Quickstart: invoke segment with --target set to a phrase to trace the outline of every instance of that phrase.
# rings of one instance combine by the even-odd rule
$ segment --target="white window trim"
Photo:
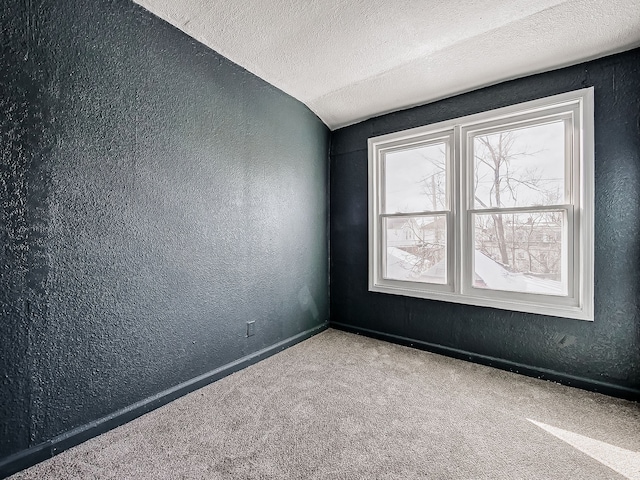
[[[369,291],[393,294],[516,311],[593,321],[594,317],[594,126],[593,87],[536,100],[368,139],[369,171]],[[473,246],[471,235],[466,231],[470,222],[464,218],[472,214],[468,199],[470,190],[467,184],[464,153],[468,136],[475,131],[487,129],[493,126],[530,121],[563,114],[572,116],[572,146],[573,152],[568,195],[572,202],[571,208],[561,204],[556,209],[565,211],[569,220],[568,225],[575,224],[574,229],[568,228],[569,262],[569,295],[563,297],[473,288],[470,281]],[[446,284],[432,284],[386,279],[382,275],[383,255],[383,238],[381,224],[381,194],[382,190],[381,155],[388,150],[451,135],[453,147],[449,162],[448,196],[450,211],[446,212],[448,229],[447,246],[448,258],[448,276]],[[555,208],[543,207],[549,211]]]

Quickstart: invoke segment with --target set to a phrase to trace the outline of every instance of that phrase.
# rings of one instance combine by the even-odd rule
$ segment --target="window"
[[[369,290],[373,291],[593,321],[593,89],[584,89],[513,106],[369,139]]]

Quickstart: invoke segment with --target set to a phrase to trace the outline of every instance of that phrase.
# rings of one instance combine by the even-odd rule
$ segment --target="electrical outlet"
[[[247,337],[253,336],[255,333],[255,321],[247,321],[247,325],[246,336]]]

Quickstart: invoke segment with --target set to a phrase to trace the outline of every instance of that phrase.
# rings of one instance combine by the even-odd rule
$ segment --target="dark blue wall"
[[[623,396],[640,397],[640,100],[640,49],[567,68],[511,81],[419,107],[375,118],[332,132],[330,195],[331,318],[332,325],[465,358]],[[595,87],[595,322],[588,322],[367,292],[367,138],[590,86]]]
[[[9,0],[0,6],[0,155],[0,282],[0,382],[0,461],[205,373],[328,322],[327,184],[329,129],[303,105],[127,0]],[[245,338],[248,320],[256,320],[256,336]]]

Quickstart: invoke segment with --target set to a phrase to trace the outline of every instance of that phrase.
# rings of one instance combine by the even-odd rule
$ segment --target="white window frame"
[[[593,321],[594,317],[594,115],[593,88],[587,88],[489,111],[368,139],[369,174],[369,291],[562,317]],[[568,294],[561,296],[484,289],[472,287],[473,258],[472,217],[474,213],[489,213],[491,209],[474,210],[472,188],[469,177],[473,167],[469,145],[471,137],[476,133],[516,125],[534,124],[558,118],[566,119],[567,129],[566,204],[541,207],[518,207],[511,210],[516,213],[535,210],[554,210],[564,212],[565,222]],[[447,280],[445,284],[436,284],[388,279],[384,277],[384,218],[397,215],[383,213],[384,171],[383,165],[386,153],[444,138],[449,139],[447,190],[449,210],[427,213],[444,215],[447,219]]]

